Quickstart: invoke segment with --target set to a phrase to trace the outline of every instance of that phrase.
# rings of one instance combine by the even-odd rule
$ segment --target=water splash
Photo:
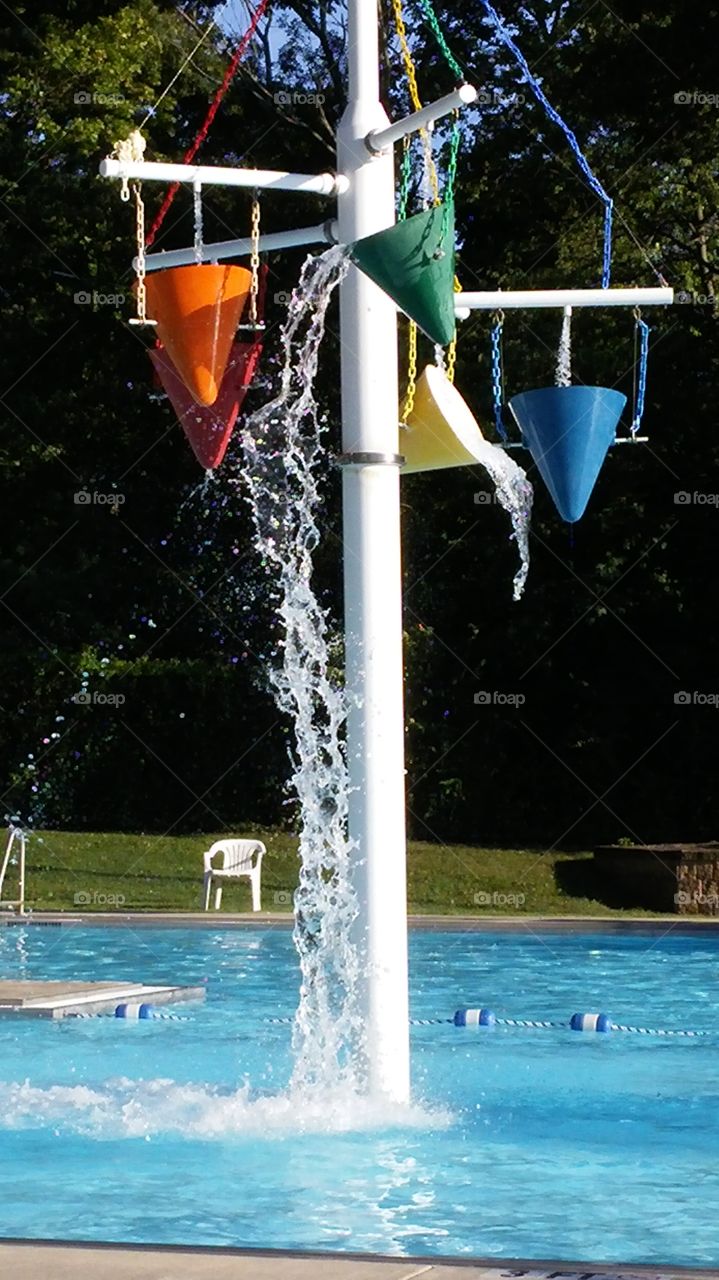
[[[478,463],[484,467],[495,487],[496,499],[510,517],[513,531],[511,537],[517,543],[520,565],[513,579],[513,598],[516,602],[522,597],[530,565],[529,534],[533,501],[533,488],[525,472],[502,447],[483,440],[473,443],[472,450]]]
[[[567,306],[564,310],[557,361],[555,376],[555,383],[557,387],[568,387],[572,385],[571,359],[571,308]]]
[[[249,491],[257,550],[273,583],[276,611],[282,627],[281,661],[269,670],[277,706],[293,720],[294,734],[292,787],[299,801],[301,818],[299,845],[301,865],[295,901],[294,939],[301,970],[300,1000],[293,1028],[294,1068],[291,1090],[307,1091],[317,1087],[362,1090],[363,1024],[357,1005],[359,958],[350,936],[358,908],[351,878],[351,844],[347,832],[348,777],[342,737],[346,711],[343,692],[331,674],[327,617],[312,587],[312,555],[318,543],[318,471],[328,463],[322,440],[324,428],[314,396],[314,382],[330,297],[348,268],[344,249],[334,248],[305,262],[282,333],[283,363],[278,396],[247,420],[241,438],[243,457],[242,478]]]
[[[257,1097],[247,1083],[233,1090],[196,1083],[181,1083],[165,1078],[138,1080],[121,1077],[96,1084],[34,1086],[30,1081],[0,1083],[0,1130],[55,1129],[56,1134],[75,1133],[97,1140],[138,1139],[170,1134],[189,1140],[224,1142],[255,1137],[270,1140],[305,1134],[375,1131],[379,1129],[446,1129],[454,1119],[446,1109],[415,1104],[401,1108],[377,1098],[356,1099],[353,1109],[347,1108],[344,1090],[330,1087],[307,1095],[299,1108],[294,1093]]]

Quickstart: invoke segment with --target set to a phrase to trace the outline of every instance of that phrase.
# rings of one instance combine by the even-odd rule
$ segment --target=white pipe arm
[[[270,189],[309,193],[325,196],[334,196],[347,189],[347,180],[344,176],[327,173],[317,175],[295,174],[279,171],[149,162],[126,163],[107,157],[100,163],[99,170],[101,177],[142,181],[175,182],[204,186],[214,185],[231,186],[255,189]]]
[[[388,148],[401,139],[411,133],[416,132],[453,111],[474,102],[477,97],[477,91],[472,85],[464,84],[449,94],[383,129],[370,131],[365,140],[366,147],[373,153],[378,153]]]
[[[330,244],[337,243],[336,233],[337,229],[336,222],[329,220],[316,226],[260,235],[258,248],[260,253],[297,246],[321,243]],[[252,249],[252,241],[249,237],[202,245],[201,262],[214,262],[235,257],[250,256]],[[184,249],[148,254],[145,258],[145,270],[149,272],[193,264],[197,261],[195,248]],[[138,261],[136,257],[133,261],[133,268],[137,271]]]
[[[674,302],[674,290],[668,287],[654,288],[626,288],[504,291],[478,292],[458,292],[455,296],[455,312],[458,318],[466,319],[471,310],[490,310],[553,308],[563,309],[567,307],[647,306],[670,305]]]

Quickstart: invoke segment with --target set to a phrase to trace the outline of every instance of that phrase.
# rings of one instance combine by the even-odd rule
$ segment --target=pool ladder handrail
[[[2,863],[0,867],[0,908],[17,908],[19,915],[25,915],[25,879],[26,857],[26,836],[24,830],[18,826],[12,825],[8,829],[8,835]],[[3,900],[3,888],[6,875],[16,843],[18,844],[18,898],[14,900]]]

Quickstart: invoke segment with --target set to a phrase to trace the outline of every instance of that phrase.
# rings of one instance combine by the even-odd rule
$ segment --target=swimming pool
[[[0,1235],[24,1237],[367,1251],[401,1255],[461,1255],[714,1265],[719,1258],[719,1166],[716,1156],[719,1035],[679,1041],[624,1035],[583,1035],[561,1030],[461,1029],[446,1025],[413,1028],[413,1108],[405,1115],[368,1111],[357,1130],[343,1130],[343,1099],[330,1099],[301,1115],[281,1095],[290,1073],[289,1027],[264,1021],[293,1013],[297,974],[290,933],[282,930],[81,926],[70,928],[0,927],[0,977],[207,981],[207,1004],[178,1008],[190,1021],[127,1023],[110,1018],[48,1022],[0,1021]],[[719,1001],[719,936],[465,932],[448,930],[411,935],[412,1016],[419,1018],[449,1017],[460,1004],[490,1006],[499,1015],[565,1020],[574,1011],[605,1010],[618,1022],[715,1031]]]

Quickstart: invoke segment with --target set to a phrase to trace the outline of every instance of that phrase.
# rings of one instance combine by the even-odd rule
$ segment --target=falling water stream
[[[303,1091],[318,1086],[362,1092],[363,1022],[359,1001],[359,956],[352,936],[358,905],[352,878],[352,845],[347,832],[348,777],[342,736],[346,710],[343,692],[330,669],[327,616],[312,587],[312,555],[320,539],[318,477],[328,458],[322,441],[325,427],[315,400],[314,383],[330,297],[348,269],[345,251],[338,246],[306,260],[281,336],[284,360],[278,394],[244,423],[241,463],[232,483],[245,484],[251,505],[256,548],[269,575],[282,634],[281,660],[269,670],[276,702],[294,723],[291,785],[300,805],[299,884],[295,897],[294,939],[301,968],[300,998],[293,1029],[294,1067],[292,1086]],[[522,564],[515,580],[515,596],[521,593],[528,567],[527,537],[532,491],[523,471],[507,455],[488,444],[486,457],[479,457],[497,488],[498,501],[510,511]]]
[[[282,333],[284,361],[278,395],[244,422],[241,475],[248,490],[254,526],[256,548],[268,572],[282,631],[281,662],[270,669],[276,703],[292,720],[294,731],[292,786],[300,805],[300,874],[295,899],[294,939],[301,968],[300,1000],[293,1028],[294,1068],[292,1087],[303,1091],[319,1085],[361,1091],[362,1023],[357,1001],[358,954],[350,938],[358,907],[351,875],[351,845],[347,832],[348,780],[342,738],[345,710],[344,694],[330,672],[327,617],[312,587],[312,556],[321,536],[318,524],[318,471],[326,456],[322,441],[323,428],[313,390],[328,305],[333,291],[348,269],[344,250],[336,248],[306,260]]]
[[[564,310],[555,375],[555,386],[560,387],[568,387],[572,385],[571,359],[571,308],[567,306]]]

